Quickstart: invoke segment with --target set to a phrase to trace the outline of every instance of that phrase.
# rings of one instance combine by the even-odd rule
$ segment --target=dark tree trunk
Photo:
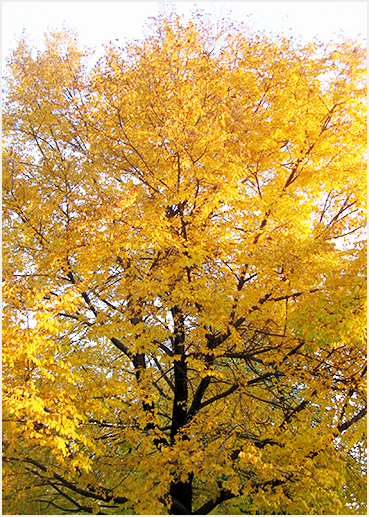
[[[170,515],[188,515],[192,514],[192,484],[193,474],[191,474],[186,482],[177,481],[172,483],[170,490],[170,494],[172,498],[172,505],[170,511]]]
[[[180,359],[174,362],[174,385],[175,389],[174,396],[172,417],[171,436],[171,444],[174,444],[178,432],[185,423],[187,418],[188,389],[187,368],[184,346],[185,335],[184,332],[184,319],[181,311],[176,306],[172,310],[172,314],[174,322],[174,334],[173,351],[175,355],[181,355]],[[171,485],[170,490],[170,494],[172,498],[172,504],[170,512],[173,515],[192,514],[192,483],[193,475],[190,475],[187,481],[174,480]],[[187,436],[182,436],[181,439],[185,440]]]

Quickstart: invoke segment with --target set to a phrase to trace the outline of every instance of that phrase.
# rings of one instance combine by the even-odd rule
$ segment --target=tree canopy
[[[156,16],[145,39],[120,46],[110,43],[95,66],[89,66],[90,51],[79,46],[76,33],[67,29],[46,33],[44,49],[38,51],[23,37],[8,59],[4,83],[3,124],[3,386],[4,513],[141,514],[366,514],[365,442],[366,438],[365,351],[366,250],[365,243],[366,50],[356,42],[343,38],[331,43],[302,43],[286,37],[257,33],[226,20],[216,27],[200,12],[186,23],[173,12]]]

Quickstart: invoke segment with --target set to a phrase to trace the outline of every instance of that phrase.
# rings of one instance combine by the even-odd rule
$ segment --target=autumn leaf
[[[334,42],[302,44],[283,37],[269,37],[224,20],[216,27],[198,12],[186,23],[171,10],[153,19],[146,39],[120,47],[109,44],[95,66],[87,66],[89,51],[78,46],[76,33],[65,29],[47,33],[44,50],[37,50],[24,38],[8,58],[4,82],[3,121],[3,429],[4,512],[12,514],[53,513],[86,514],[366,514],[365,456],[366,376],[366,169],[365,50],[357,42],[341,38]]]

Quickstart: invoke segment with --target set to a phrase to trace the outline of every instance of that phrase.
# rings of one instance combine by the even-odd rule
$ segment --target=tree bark
[[[171,432],[170,440],[173,446],[179,429],[186,423],[187,415],[188,389],[187,368],[184,345],[185,338],[184,327],[184,320],[182,312],[177,306],[171,310],[174,323],[174,332],[173,351],[175,355],[179,355],[180,359],[174,361],[174,395]],[[180,480],[179,476],[171,483],[170,492],[172,499],[172,505],[170,511],[171,515],[192,514],[192,482],[193,476],[191,473],[188,480],[184,482]],[[182,436],[181,439],[186,440],[187,436]]]

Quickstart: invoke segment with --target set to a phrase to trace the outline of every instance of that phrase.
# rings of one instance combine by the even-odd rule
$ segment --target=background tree
[[[95,67],[87,68],[88,51],[78,47],[75,34],[66,30],[46,35],[44,50],[36,52],[23,38],[7,62],[4,109],[3,354],[4,512],[27,513],[37,505],[38,513],[159,514],[257,513],[304,514],[366,513],[365,502],[365,239],[365,50],[353,41],[302,45],[282,36],[275,39],[225,22],[216,31],[205,17],[198,13],[186,24],[174,13],[156,17],[145,40],[120,48],[110,44]]]

